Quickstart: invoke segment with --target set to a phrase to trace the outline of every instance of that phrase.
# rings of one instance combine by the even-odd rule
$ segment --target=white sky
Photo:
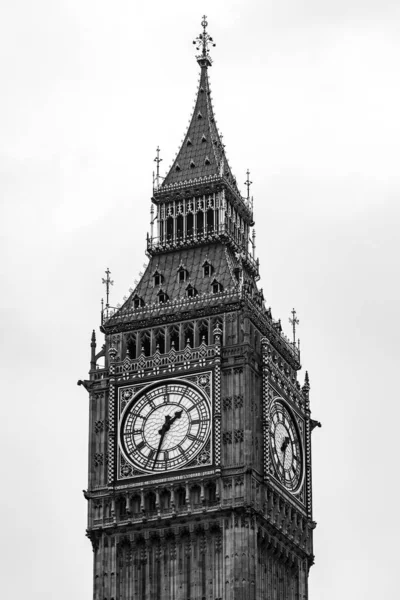
[[[156,145],[160,144],[165,169],[170,164],[184,134],[196,92],[198,73],[192,41],[199,32],[202,13],[208,14],[209,30],[217,43],[210,75],[216,114],[233,171],[241,184],[249,167],[254,191],[258,252],[266,301],[290,335],[288,318],[294,305],[299,313],[303,364],[310,372],[313,417],[324,423],[313,435],[315,545],[316,563],[309,574],[311,600],[393,600],[398,594],[398,521],[396,513],[399,492],[398,431],[399,300],[400,86],[400,3],[387,0],[276,0],[190,3],[179,0],[149,2],[89,0],[9,0],[0,6],[0,172],[2,276],[2,348],[3,387],[2,470],[2,541],[0,553],[2,595],[6,599],[83,600],[92,597],[92,549],[85,537],[86,507],[81,490],[87,486],[88,401],[86,392],[75,384],[89,369],[90,333],[98,328],[103,271],[109,266],[115,283],[111,298],[117,304],[133,285],[143,264]]]

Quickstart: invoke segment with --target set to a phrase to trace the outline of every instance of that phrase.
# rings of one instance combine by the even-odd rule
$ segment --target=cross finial
[[[110,287],[115,282],[110,279],[111,272],[110,272],[109,268],[105,271],[106,275],[106,278],[102,278],[102,283],[105,284],[106,288],[106,309],[110,308],[109,307],[109,293]]]
[[[291,312],[292,316],[292,318],[289,318],[289,322],[292,324],[293,330],[293,344],[295,347],[296,343],[296,325],[300,324],[299,323],[299,319],[298,319],[296,314],[296,310],[293,308]]]
[[[211,66],[211,59],[209,55],[209,47],[210,43],[214,48],[216,44],[213,42],[213,38],[208,34],[207,29],[208,24],[206,15],[203,15],[203,18],[201,24],[203,28],[203,32],[199,34],[199,35],[193,42],[196,46],[196,50],[202,54],[196,58],[201,66]]]
[[[249,176],[250,176],[250,172],[248,168],[246,172],[247,178],[245,184],[247,188],[247,199],[249,202],[250,198],[250,186],[251,186],[253,182],[251,182]]]
[[[160,173],[159,172],[160,163],[163,159],[160,158],[160,149],[158,145],[156,150],[157,154],[157,155],[155,159],[153,160],[157,163],[156,176],[157,190],[159,186]]]

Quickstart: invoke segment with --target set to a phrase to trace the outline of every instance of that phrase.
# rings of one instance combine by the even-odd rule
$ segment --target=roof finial
[[[109,307],[109,295],[110,287],[114,282],[110,279],[110,275],[111,273],[109,269],[108,267],[105,272],[107,277],[102,279],[102,283],[105,284],[106,288],[106,309],[110,308]]]
[[[154,160],[157,164],[156,177],[156,181],[157,189],[159,188],[160,172],[160,163],[163,159],[160,158],[160,149],[158,145],[156,150],[157,154],[157,155],[155,159]]]
[[[216,44],[213,42],[213,38],[208,34],[207,29],[208,21],[207,23],[207,18],[204,14],[201,24],[203,28],[203,32],[199,34],[199,35],[193,42],[196,46],[196,50],[200,52],[201,50],[201,55],[196,57],[198,62],[200,66],[204,67],[211,66],[212,62],[208,52],[210,43],[214,48]]]
[[[248,168],[246,172],[247,178],[245,184],[247,188],[247,200],[249,203],[250,199],[250,186],[251,186],[253,182],[251,182],[249,176],[250,176],[250,172]]]
[[[296,325],[300,324],[299,323],[299,319],[298,319],[296,314],[296,310],[293,308],[291,312],[292,314],[292,318],[289,318],[289,322],[292,324],[293,330],[293,344],[295,347],[296,343]]]

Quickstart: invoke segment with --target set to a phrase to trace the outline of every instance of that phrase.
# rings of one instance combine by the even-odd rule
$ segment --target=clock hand
[[[154,470],[157,459],[165,436],[165,433],[169,430],[170,426],[171,417],[168,415],[165,416],[165,421],[162,427],[159,431],[160,437],[160,439],[157,451],[154,459],[153,466],[153,470]]]
[[[153,465],[153,470],[154,468],[161,448],[165,435],[169,430],[170,428],[172,423],[176,420],[181,417],[183,411],[182,410],[180,411],[176,411],[174,417],[171,417],[168,415],[165,416],[165,422],[162,427],[159,431],[160,436],[161,436],[158,447],[155,457]]]

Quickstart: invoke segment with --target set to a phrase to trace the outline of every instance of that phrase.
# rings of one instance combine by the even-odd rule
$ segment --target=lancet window
[[[169,332],[170,348],[173,348],[178,351],[180,348],[180,342],[179,327],[180,326],[177,325],[170,327]]]
[[[165,352],[165,333],[164,329],[156,329],[155,332],[155,338],[156,350],[157,350],[162,354],[166,353]]]
[[[198,326],[199,339],[199,343],[205,342],[203,343],[207,344],[209,343],[209,342],[209,322],[206,320],[200,322]]]
[[[188,345],[191,347],[195,346],[194,345],[194,327],[193,323],[189,322],[188,322],[183,325],[184,338],[184,346]]]
[[[127,338],[127,352],[129,356],[131,359],[135,359],[137,355],[137,351],[136,334],[134,333]]]

